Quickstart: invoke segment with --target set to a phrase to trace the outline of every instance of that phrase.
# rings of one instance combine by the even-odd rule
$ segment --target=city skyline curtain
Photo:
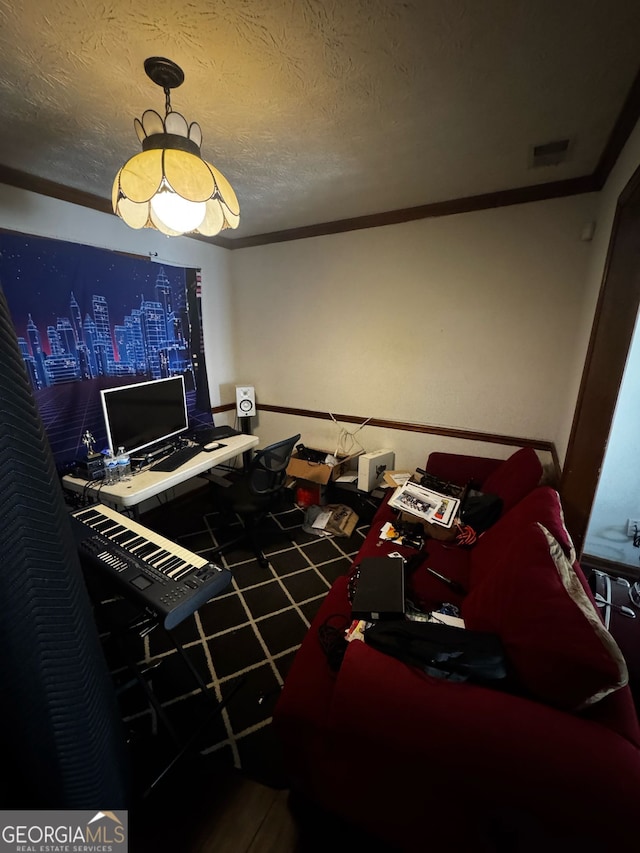
[[[106,446],[106,435],[99,390],[181,374],[185,377],[190,425],[212,422],[201,334],[200,299],[200,270],[160,265],[150,260],[64,241],[3,231],[0,235],[0,282],[5,294],[20,349],[58,469],[61,473],[87,454],[81,440],[87,430],[94,436],[98,452]]]

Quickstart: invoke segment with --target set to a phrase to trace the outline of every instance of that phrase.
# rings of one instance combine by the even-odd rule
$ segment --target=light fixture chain
[[[172,110],[170,98],[170,87],[164,87],[165,99],[165,117],[170,114]]]

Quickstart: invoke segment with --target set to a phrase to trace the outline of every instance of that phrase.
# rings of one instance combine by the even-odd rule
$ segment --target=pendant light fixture
[[[150,57],[144,63],[145,71],[152,81],[163,88],[165,95],[165,115],[163,119],[154,109],[145,111],[141,120],[135,119],[134,125],[143,150],[126,162],[115,177],[112,194],[113,211],[133,229],[153,227],[170,237],[192,232],[212,237],[227,228],[237,228],[239,223],[239,205],[235,193],[226,179],[216,168],[201,157],[202,132],[198,123],[194,122],[189,125],[182,115],[172,110],[170,98],[171,89],[180,86],[184,80],[183,70],[170,60],[160,57]]]

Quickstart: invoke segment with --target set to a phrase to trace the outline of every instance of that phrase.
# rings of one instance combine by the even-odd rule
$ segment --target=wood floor
[[[288,807],[289,791],[273,789],[230,773],[229,777],[219,790],[203,791],[199,805],[194,811],[168,812],[163,808],[157,815],[160,824],[164,826],[164,831],[158,834],[147,831],[155,836],[149,850],[171,849],[185,853],[263,853],[269,851],[287,853],[302,849],[299,845],[300,835]],[[132,851],[142,850],[132,832]]]
[[[196,783],[182,789],[177,781],[169,781],[158,795],[154,795],[140,807],[129,810],[130,850],[134,853],[244,853],[323,853],[329,850],[342,850],[354,845],[367,848],[367,853],[393,853],[393,848],[367,836],[364,832],[291,795],[288,790],[277,790],[246,778],[232,768],[207,779],[200,777]]]

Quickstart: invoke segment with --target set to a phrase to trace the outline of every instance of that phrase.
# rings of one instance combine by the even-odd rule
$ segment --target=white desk
[[[152,471],[149,467],[132,475],[132,479],[111,485],[103,485],[101,481],[89,481],[66,474],[62,479],[63,488],[88,496],[93,495],[102,502],[114,505],[119,508],[134,507],[146,500],[159,494],[257,446],[260,439],[256,436],[243,434],[222,439],[220,443],[225,446],[213,451],[203,451],[172,472]]]

